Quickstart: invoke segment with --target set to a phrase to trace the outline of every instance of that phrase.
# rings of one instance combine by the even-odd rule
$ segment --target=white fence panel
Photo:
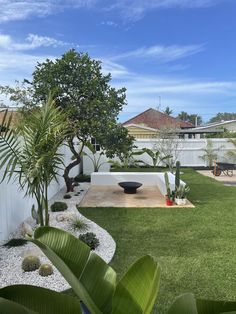
[[[16,182],[11,181],[7,184],[7,180],[0,184],[0,240],[7,239],[8,235],[16,229],[18,225],[22,223],[25,219],[31,215],[31,208],[34,202],[34,198],[24,197],[24,191],[20,190]],[[58,176],[58,182],[54,181],[51,184],[49,188],[49,198],[56,194],[64,185],[64,180],[62,176],[63,170],[60,171],[60,176]],[[65,165],[71,162],[71,157],[72,155],[69,149],[65,145],[60,148],[60,152],[64,154],[64,161]],[[71,176],[76,176],[80,171],[80,166],[78,167],[74,167],[70,173]],[[3,174],[0,170],[0,180]]]

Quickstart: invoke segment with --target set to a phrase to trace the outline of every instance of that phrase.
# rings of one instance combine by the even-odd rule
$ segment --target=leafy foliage
[[[207,164],[208,167],[212,167],[215,160],[216,161],[218,157],[217,151],[218,152],[223,146],[219,147],[221,148],[214,148],[213,142],[209,139],[208,138],[206,148],[201,149],[204,151],[204,155],[199,157],[204,160]]]
[[[216,116],[212,117],[209,121],[209,123],[220,122],[224,121],[235,120],[236,118],[236,113],[230,113],[225,112],[221,113],[217,113]]]
[[[189,122],[190,123],[194,126],[196,123],[196,118],[197,120],[197,125],[201,125],[203,122],[203,121],[202,117],[197,114],[189,114],[186,112],[182,111],[182,112],[178,114],[177,118],[185,122]]]

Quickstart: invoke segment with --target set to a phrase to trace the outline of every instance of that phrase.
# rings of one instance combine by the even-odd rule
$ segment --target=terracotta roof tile
[[[194,126],[191,123],[182,121],[170,116],[155,109],[151,108],[147,110],[128,120],[123,123],[124,127],[126,125],[132,124],[141,125],[155,129],[159,129],[165,127],[172,127],[189,128]]]

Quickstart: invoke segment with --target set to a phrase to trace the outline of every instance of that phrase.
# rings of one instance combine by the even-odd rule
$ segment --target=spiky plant
[[[229,138],[229,142],[234,145],[234,149],[227,152],[227,156],[234,162],[236,162],[236,139],[231,138],[230,140]]]
[[[35,108],[24,117],[22,117],[20,127],[15,128],[11,126],[12,118],[12,112],[9,116],[7,109],[4,115],[2,122],[0,122],[0,167],[3,171],[2,181],[8,178],[8,182],[12,179],[17,180],[21,188],[24,189],[26,195],[34,196],[37,202],[38,219],[41,226],[49,224],[48,203],[48,188],[51,181],[57,177],[58,171],[63,162],[63,156],[57,151],[64,141],[66,134],[66,118],[59,109],[55,107],[53,100],[50,96],[48,100],[43,106]]]

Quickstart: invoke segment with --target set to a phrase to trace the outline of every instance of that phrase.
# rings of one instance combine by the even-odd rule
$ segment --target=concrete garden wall
[[[0,240],[4,240],[8,238],[9,233],[13,232],[17,227],[20,224],[28,217],[31,215],[31,208],[34,202],[34,198],[24,197],[24,191],[20,190],[18,186],[17,182],[11,182],[7,183],[7,180],[0,184]],[[49,189],[49,198],[55,195],[64,185],[64,180],[62,176],[58,176],[58,182],[53,181]],[[64,155],[65,164],[71,163],[71,154],[69,150],[66,146],[61,147],[61,151]],[[74,167],[71,172],[71,175],[76,176],[79,172],[79,167]],[[60,175],[62,175],[64,171],[60,170]],[[0,170],[0,179],[3,174]]]

